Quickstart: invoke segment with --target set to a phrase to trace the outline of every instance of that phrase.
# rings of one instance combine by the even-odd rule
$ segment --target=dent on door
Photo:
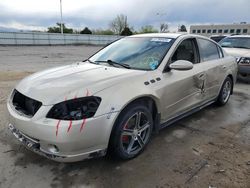
[[[206,96],[207,100],[217,97],[218,93],[220,89],[220,86],[223,81],[223,77],[225,76],[225,72],[226,72],[223,68],[222,70],[223,62],[224,61],[218,60],[215,60],[211,61],[202,63],[207,67],[206,74]]]
[[[207,76],[205,72],[202,72],[198,74],[193,77],[194,79],[194,85],[201,94],[205,94],[206,91],[207,79],[206,80]]]
[[[167,74],[163,77],[166,83],[167,83],[163,90],[162,95],[162,100],[164,107],[162,115],[162,120],[167,120],[184,112],[199,104],[199,103],[203,101],[206,89],[206,76],[205,72],[199,70],[194,68],[193,70],[187,71],[173,71]]]

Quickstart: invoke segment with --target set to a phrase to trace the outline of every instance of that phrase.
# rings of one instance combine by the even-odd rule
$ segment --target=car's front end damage
[[[124,78],[136,76],[144,74],[144,71],[136,71],[90,64],[92,63],[82,63],[41,72],[30,76],[21,81],[12,92],[8,100],[7,105],[10,120],[9,128],[13,135],[28,148],[35,152],[53,160],[63,162],[72,162],[105,155],[108,145],[110,134],[115,120],[120,110],[122,102],[122,98],[116,99],[116,105],[112,104],[111,99],[110,92],[106,92],[107,88],[113,87],[121,82]]]
[[[114,118],[117,114],[115,111],[89,118],[76,120],[64,120],[48,118],[44,115],[48,114],[53,109],[53,105],[42,105],[32,117],[23,113],[24,110],[16,106],[13,99],[14,93],[10,98],[7,105],[10,116],[10,120],[9,129],[17,139],[29,149],[39,154],[56,161],[65,162],[71,162],[105,155],[108,142],[110,124],[113,124]]]

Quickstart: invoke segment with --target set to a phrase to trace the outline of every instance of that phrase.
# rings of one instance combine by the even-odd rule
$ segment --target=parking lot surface
[[[219,188],[223,187],[228,188],[250,188],[250,85],[243,83],[236,83],[234,93],[225,107],[219,107],[212,105],[162,130],[159,134],[155,134],[146,149],[141,155],[134,159],[129,161],[119,161],[106,157],[68,164],[55,162],[49,160],[31,152],[22,146],[9,132],[7,128],[8,121],[8,117],[6,109],[6,100],[8,95],[17,82],[25,76],[37,71],[56,66],[68,64],[83,60],[101,48],[100,46],[60,46],[48,47],[44,46],[40,47],[0,47],[0,187],[6,188],[11,187],[25,188],[38,187],[119,187],[179,187],[202,188],[215,187]]]

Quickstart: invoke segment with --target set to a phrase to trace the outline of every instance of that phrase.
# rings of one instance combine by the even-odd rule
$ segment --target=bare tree
[[[113,19],[110,23],[110,28],[115,34],[119,34],[120,35],[123,30],[127,27],[128,27],[127,20],[127,16],[126,16],[122,14],[118,15],[117,16],[114,20]]]
[[[166,23],[161,23],[160,26],[160,31],[161,33],[168,32],[168,24]]]

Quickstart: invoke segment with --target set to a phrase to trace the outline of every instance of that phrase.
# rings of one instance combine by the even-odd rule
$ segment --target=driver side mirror
[[[169,65],[169,67],[170,69],[183,71],[187,70],[191,70],[193,67],[193,63],[189,62],[191,61],[182,60],[178,60]]]

